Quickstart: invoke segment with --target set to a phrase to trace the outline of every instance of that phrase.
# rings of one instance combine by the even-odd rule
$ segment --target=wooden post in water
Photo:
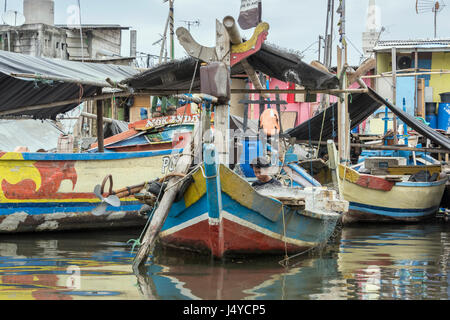
[[[175,176],[171,178],[170,177],[167,185],[166,190],[157,208],[154,213],[150,224],[144,235],[141,246],[139,248],[133,262],[133,269],[137,274],[141,266],[145,264],[150,253],[153,250],[156,239],[165,221],[177,194],[180,185],[178,182],[182,178]],[[194,132],[189,143],[185,147],[181,156],[178,160],[174,173],[187,173],[192,163],[192,151],[196,142],[200,140],[199,133],[200,132],[198,122],[194,127]]]

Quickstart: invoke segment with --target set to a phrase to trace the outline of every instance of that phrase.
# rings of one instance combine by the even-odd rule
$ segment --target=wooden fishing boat
[[[99,228],[103,229],[116,227],[145,226],[146,218],[137,212],[143,206],[134,198],[130,196],[124,196],[120,198],[121,202],[118,207],[104,205],[105,199],[101,198],[111,192],[113,185],[106,185],[100,197],[93,192],[94,186],[110,174],[113,178],[114,189],[121,188],[132,185],[138,179],[144,178],[149,181],[162,176],[170,168],[171,154],[178,154],[181,150],[169,150],[123,153],[96,153],[64,154],[0,152],[0,233],[73,230]],[[103,203],[104,208],[97,216],[94,210]]]
[[[349,207],[349,211],[343,215],[343,223],[360,222],[392,222],[396,221],[403,222],[417,222],[433,216],[438,211],[448,178],[444,178],[431,182],[418,182],[408,181],[409,175],[395,175],[379,176],[368,174],[362,174],[351,168],[339,165],[339,175],[340,189],[345,199],[350,202]],[[423,166],[417,166],[411,167],[407,166],[406,170],[411,174],[427,168]],[[401,168],[397,166],[396,173],[399,173]]]
[[[199,119],[199,115],[188,113],[140,120],[129,124],[129,130],[105,139],[104,144],[105,152],[124,152],[147,151],[166,150],[178,148],[183,148],[191,136],[194,125]],[[94,142],[88,152],[98,152],[98,144]]]
[[[215,150],[213,145],[205,145],[205,162],[192,173],[193,182],[186,190],[181,200],[173,204],[159,235],[162,244],[173,247],[188,249],[212,255],[217,258],[245,254],[293,254],[317,246],[326,242],[334,231],[337,222],[348,207],[348,202],[337,199],[335,192],[322,187],[296,188],[288,188],[278,196],[269,191],[271,195],[263,194],[254,190],[248,182],[225,166],[215,161]]]

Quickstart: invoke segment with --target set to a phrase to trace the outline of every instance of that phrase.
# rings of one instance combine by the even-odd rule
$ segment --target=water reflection
[[[448,276],[450,247],[450,235],[448,226],[428,224],[430,225],[358,227],[344,228],[338,254],[338,267],[339,271],[349,287],[349,298],[360,299],[449,299],[450,285]]]
[[[48,235],[9,236],[0,238],[0,299],[135,299],[169,300],[228,299],[235,300],[360,299],[450,299],[450,281],[448,275],[450,247],[450,226],[443,224],[407,226],[371,226],[345,227],[337,240],[322,251],[311,252],[297,259],[293,267],[286,269],[278,264],[282,257],[270,257],[259,259],[233,260],[218,262],[205,257],[160,249],[155,252],[153,263],[147,264],[140,274],[133,274],[131,266],[134,255],[130,253],[131,246],[126,243],[131,238],[137,238],[141,230],[101,233],[72,233]]]

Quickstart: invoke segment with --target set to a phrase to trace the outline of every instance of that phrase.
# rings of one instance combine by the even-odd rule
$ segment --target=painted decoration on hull
[[[44,161],[27,161],[23,159],[23,155],[19,153],[6,153],[0,157],[3,160],[11,160],[2,163],[0,167],[0,183],[1,187],[0,192],[0,199],[20,200],[29,199],[39,199],[43,198],[52,199],[71,198],[76,194],[66,193],[58,193],[61,183],[65,180],[69,180],[74,190],[77,182],[77,173],[75,167],[75,161],[56,161],[52,162]],[[77,197],[81,195],[76,193]],[[91,198],[92,194],[87,197]]]

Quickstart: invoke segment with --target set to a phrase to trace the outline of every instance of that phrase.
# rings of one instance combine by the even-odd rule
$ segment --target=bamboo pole
[[[89,113],[85,112],[81,112],[80,116],[83,117],[91,119],[95,119],[96,120],[98,118],[96,114]],[[103,122],[110,123],[114,122],[113,121],[113,119],[109,118],[103,117]],[[66,117],[65,119],[67,119]]]
[[[428,75],[441,74],[439,75],[446,74],[450,74],[450,71],[431,71],[429,72],[418,72],[406,73],[396,74],[396,77],[404,77],[415,76]],[[384,73],[377,75],[371,75],[361,76],[362,79],[381,78],[387,77],[391,77],[394,75],[390,72],[388,73]],[[397,72],[399,71],[398,69]]]
[[[397,78],[397,72],[396,74],[397,67],[397,63],[396,59],[397,59],[396,49],[394,46],[391,51],[392,70],[393,70],[392,76],[393,86],[393,93],[392,104],[396,106],[397,81],[396,76]],[[397,135],[398,131],[397,124],[397,117],[394,113],[393,118],[393,135],[394,133],[393,140],[394,144],[398,144],[398,139]]]

